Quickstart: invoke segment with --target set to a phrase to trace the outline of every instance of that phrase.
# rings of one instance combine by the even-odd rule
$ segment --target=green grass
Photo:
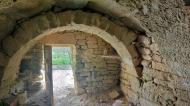
[[[69,48],[64,48],[60,49],[56,48],[53,48],[52,53],[52,64],[55,65],[71,65],[72,63],[72,61],[71,52]]]

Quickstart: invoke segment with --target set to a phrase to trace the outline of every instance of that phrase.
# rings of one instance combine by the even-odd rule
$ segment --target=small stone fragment
[[[150,45],[150,51],[151,49],[153,53],[155,53],[159,51],[158,45],[155,43],[154,43]]]
[[[142,58],[146,60],[150,60],[149,61],[152,59],[150,55],[142,55]]]
[[[139,51],[141,54],[149,55],[151,52],[149,49],[145,48],[140,48]]]
[[[119,95],[118,91],[114,90],[112,91],[108,94],[112,99],[113,99],[117,98],[120,94]]]
[[[143,36],[139,36],[138,39],[138,41],[142,43],[144,45],[142,46],[149,47],[150,45],[150,39],[147,37]]]
[[[162,60],[160,56],[155,54],[152,56],[152,57],[154,61],[161,62]]]

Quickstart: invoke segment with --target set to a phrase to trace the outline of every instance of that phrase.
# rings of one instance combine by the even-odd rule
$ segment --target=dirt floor
[[[114,98],[110,97],[110,92],[111,90],[106,91],[95,94],[88,94],[76,95],[74,92],[74,81],[73,74],[72,70],[54,70],[53,72],[53,76],[54,90],[53,88],[54,94],[54,106],[128,106],[124,104],[125,99],[121,98],[113,99]],[[44,89],[41,89],[41,90],[33,95],[29,100],[29,105],[26,106],[51,106],[50,103],[50,99],[48,93],[48,91]],[[122,103],[123,101],[123,105]]]
[[[63,106],[64,102],[63,104],[64,98],[66,98],[72,91],[73,93],[74,85],[74,79],[72,70],[53,70],[53,86],[54,98],[54,102],[55,106]]]

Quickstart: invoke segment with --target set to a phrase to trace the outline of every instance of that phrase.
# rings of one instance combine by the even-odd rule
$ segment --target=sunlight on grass
[[[71,65],[72,63],[72,58],[71,60],[72,56],[71,58],[71,52],[70,48],[63,47],[65,48],[54,47],[52,51],[52,64],[55,65]]]

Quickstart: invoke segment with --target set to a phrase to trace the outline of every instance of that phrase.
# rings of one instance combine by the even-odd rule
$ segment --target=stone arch
[[[65,12],[56,14],[50,13],[39,16],[32,19],[20,25],[22,26],[16,30],[13,36],[8,36],[8,37],[4,39],[3,44],[4,52],[11,57],[4,70],[4,75],[1,86],[7,86],[13,84],[13,83],[17,76],[16,73],[18,71],[19,65],[23,55],[41,38],[45,36],[56,32],[74,30],[95,34],[109,43],[113,46],[121,57],[123,62],[126,64],[130,75],[131,74],[134,76],[138,77],[138,72],[137,74],[136,69],[133,63],[133,58],[134,58],[139,55],[138,54],[133,44],[131,43],[136,40],[137,36],[133,31],[131,31],[125,27],[123,27],[112,22],[106,18],[101,16],[101,15],[93,13],[87,13],[80,11],[69,11]],[[140,85],[138,84],[133,86],[137,87]],[[138,79],[135,80],[139,83]]]
[[[162,105],[166,105],[166,103],[171,104],[171,99],[166,98],[168,94],[173,99],[173,93],[176,97],[172,102],[172,104],[179,105],[183,104],[188,106],[189,97],[188,93],[190,90],[189,89],[188,67],[183,68],[186,66],[180,63],[184,63],[181,58],[181,53],[175,52],[171,57],[171,52],[175,50],[180,45],[170,45],[171,42],[175,41],[179,41],[179,39],[176,39],[178,33],[172,33],[176,31],[171,29],[166,28],[172,26],[169,24],[164,27],[162,25],[158,27],[154,26],[158,21],[161,24],[166,21],[170,21],[174,19],[172,18],[165,19],[165,18],[157,20],[157,14],[140,14],[145,11],[142,9],[136,15],[142,22],[146,22],[142,25],[146,26],[146,31],[140,29],[145,29],[135,20],[133,16],[135,11],[125,11],[126,9],[125,7],[121,7],[112,0],[106,0],[103,3],[102,0],[80,0],[78,1],[74,0],[61,0],[63,4],[67,4],[68,2],[68,6],[62,5],[62,8],[75,8],[73,9],[83,8],[86,4],[90,8],[99,12],[121,20],[126,24],[124,25],[132,26],[131,28],[138,30],[138,31],[146,32],[148,36],[158,37],[157,40],[160,45],[162,45],[161,49],[162,54],[166,55],[168,59],[171,59],[172,66],[170,65],[171,70],[166,69],[166,61],[159,58],[160,54],[156,53],[155,57],[150,56],[156,60],[156,65],[154,61],[148,65],[147,62],[142,61],[142,66],[146,65],[146,69],[150,65],[154,70],[150,70],[144,69],[145,75],[143,73],[143,77],[147,77],[147,81],[143,82],[144,91],[139,93],[139,97],[134,96],[133,94],[128,94],[136,98],[132,99],[135,100],[140,97],[146,98],[144,99],[140,98],[138,102],[140,101],[144,101],[144,106],[151,105],[156,105],[151,103],[156,103]],[[13,3],[13,6],[8,4],[7,8],[1,9],[5,15],[3,15],[5,18],[2,23],[4,35],[7,35],[8,32],[16,27],[15,21],[18,20],[25,19],[31,16],[33,16],[44,11],[48,11],[47,8],[52,6],[54,0],[37,0],[42,2],[40,6],[36,6],[36,2],[32,0],[27,0],[27,2]],[[1,64],[0,69],[0,78],[2,74],[2,71],[7,64],[9,59],[18,49],[22,43],[27,42],[27,39],[31,39],[29,37],[25,39],[23,35],[19,41],[19,37],[15,37],[9,36],[3,40],[3,46],[4,50],[1,50],[0,57],[1,58],[0,63]],[[174,14],[181,11],[182,0],[174,3],[171,1],[166,2],[162,1],[166,7],[168,6],[172,7],[167,10],[170,11]],[[25,28],[19,29],[14,33],[24,33],[30,36],[33,33],[37,33],[33,35],[38,35],[42,33],[32,29],[31,27],[38,27],[38,25],[33,25],[27,20],[28,25],[25,26],[32,26]],[[61,25],[61,23],[55,14],[49,13],[48,20],[53,20],[58,23],[49,23],[46,27],[49,27],[49,24],[51,25],[51,28],[53,28]],[[157,11],[159,9],[164,11],[159,11],[159,14],[163,16],[168,15],[168,16],[171,14],[165,14],[165,7],[157,8],[160,3],[154,3],[156,4],[154,9]],[[142,7],[146,9],[148,5],[153,5],[151,4],[155,2],[151,2]],[[27,32],[21,30],[27,30],[27,28],[33,30],[34,32]],[[165,37],[170,37],[171,34],[173,39],[169,40],[165,40]],[[181,5],[176,7],[178,7],[179,11],[172,10],[177,6],[175,5]],[[173,64],[173,57],[179,60]],[[52,1],[51,5],[45,5],[48,1]],[[151,58],[150,57],[144,56],[142,57],[146,60]],[[181,21],[184,23],[186,18],[182,18]],[[180,37],[180,40],[185,41],[185,40],[181,38],[187,38],[185,37]],[[29,5],[34,2],[34,7]],[[155,94],[160,100],[155,99]],[[79,5],[75,2],[79,2],[83,5]],[[125,5],[126,1],[120,4]],[[88,24],[92,22],[84,21]],[[150,32],[148,29],[155,30]],[[80,1],[90,1],[88,2],[80,2]],[[147,24],[146,19],[150,21]],[[175,20],[180,21],[177,17]],[[25,5],[25,7],[19,6],[21,5]],[[14,19],[10,21],[10,17]],[[169,54],[167,51],[166,49],[169,49]],[[185,72],[182,76],[181,72]],[[29,9],[32,12],[28,12]],[[180,14],[181,17],[184,14]],[[156,44],[153,45],[153,49]],[[11,49],[5,49],[9,47]],[[158,94],[159,91],[162,94]],[[134,27],[135,21],[136,25]],[[157,78],[159,80],[154,80]],[[4,55],[8,54],[9,56]],[[176,89],[174,92],[174,88]],[[165,53],[162,52],[166,51]],[[188,60],[184,61],[187,62]]]

